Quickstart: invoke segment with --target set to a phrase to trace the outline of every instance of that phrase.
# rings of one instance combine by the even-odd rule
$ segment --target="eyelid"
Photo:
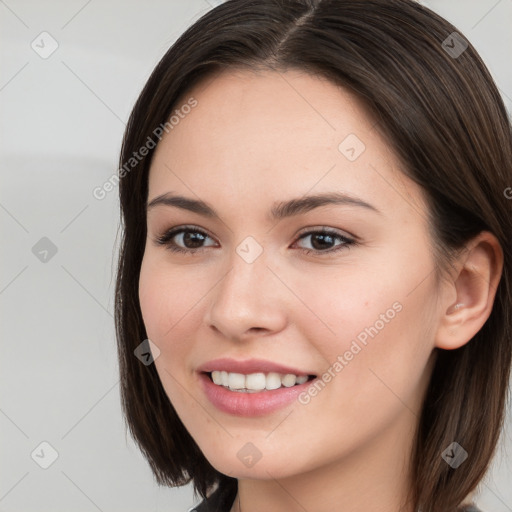
[[[315,225],[311,226],[307,226],[301,229],[295,236],[298,240],[302,235],[321,232],[328,234],[336,234],[342,237],[353,239],[355,241],[359,241],[359,237],[347,231],[329,227],[324,225]],[[168,229],[164,229],[162,234],[156,237],[156,240],[163,239],[164,237],[171,238],[182,232],[187,230],[200,232],[202,234],[214,240],[216,239],[205,229],[195,225],[178,225]]]
[[[342,230],[338,228],[334,228],[324,225],[314,225],[312,226],[308,226],[302,229],[298,232],[296,236],[299,237],[303,234],[309,233],[313,231],[315,232],[319,232],[336,233],[337,235],[352,239],[355,241],[360,241],[359,237],[345,230]]]
[[[178,225],[173,227],[163,230],[161,235],[157,235],[153,240],[157,243],[164,244],[179,234],[185,231],[199,232],[203,235],[208,237],[216,241],[214,236],[210,235],[208,231],[195,225]]]
[[[307,249],[299,247],[299,249],[303,254],[324,257],[333,256],[336,252],[360,245],[360,239],[352,234],[346,235],[342,233],[339,229],[322,225],[320,226],[309,226],[302,229],[296,235],[292,247],[308,236],[322,234],[336,237],[343,242],[326,250]],[[199,233],[206,237],[210,238],[216,242],[215,238],[204,229],[194,225],[178,225],[165,230],[163,234],[154,238],[155,244],[164,246],[173,253],[180,253],[190,257],[201,253],[210,246],[205,246],[197,248],[183,248],[176,244],[170,242],[174,237],[188,231]]]

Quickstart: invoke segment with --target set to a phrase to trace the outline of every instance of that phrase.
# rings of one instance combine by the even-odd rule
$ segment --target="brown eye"
[[[160,245],[164,245],[169,250],[176,253],[193,254],[200,252],[206,248],[203,244],[206,239],[211,238],[206,232],[197,228],[184,226],[186,227],[173,228],[156,238],[155,242]],[[312,230],[302,234],[299,238],[300,241],[311,237],[311,249],[307,248],[300,248],[306,254],[315,254],[319,255],[330,254],[357,244],[356,241],[341,234],[335,231],[324,229],[322,230]],[[341,242],[336,245],[336,241]]]
[[[180,227],[182,228],[173,228],[155,239],[156,243],[160,245],[164,245],[173,252],[190,253],[194,253],[203,249],[202,244],[206,238],[210,238],[208,234],[203,231],[196,228]]]
[[[319,254],[324,253],[329,253],[329,254],[356,244],[355,240],[349,238],[335,231],[323,229],[325,230],[321,230],[309,231],[300,236],[299,241],[310,237],[312,249],[305,248],[302,249],[306,254],[315,253]],[[336,239],[342,242],[338,244],[335,244]]]

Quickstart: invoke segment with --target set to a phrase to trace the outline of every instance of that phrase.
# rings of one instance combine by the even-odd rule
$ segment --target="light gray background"
[[[179,489],[158,488],[148,466],[130,438],[125,436],[120,407],[113,318],[114,269],[117,252],[118,205],[117,188],[99,202],[91,193],[116,171],[122,134],[134,101],[158,60],[183,30],[218,2],[201,0],[144,2],[113,0],[34,1],[0,0],[0,163],[1,173],[0,208],[2,260],[0,271],[1,340],[0,461],[0,512],[59,511],[155,511],[184,512],[195,503],[190,486]],[[455,24],[478,49],[496,81],[510,111],[512,92],[511,52],[512,46],[512,0],[432,0],[422,2]],[[486,512],[512,512],[512,487],[511,420],[509,415],[504,440],[477,501]],[[52,55],[44,60],[30,46],[43,30],[49,32],[59,45]],[[58,250],[46,263],[37,258],[32,248],[46,236]],[[49,469],[43,469],[33,460],[50,461],[50,450],[39,444],[46,440],[59,454]]]

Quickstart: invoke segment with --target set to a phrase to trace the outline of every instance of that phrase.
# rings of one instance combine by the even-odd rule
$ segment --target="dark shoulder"
[[[194,507],[190,508],[187,512],[228,512],[231,510],[237,491],[236,487],[234,488],[223,487],[221,486],[207,498]],[[485,512],[473,504],[465,505],[459,508],[456,512]]]
[[[473,504],[469,504],[471,505],[466,505],[459,508],[458,512],[485,512]]]
[[[187,512],[230,512],[237,492],[237,486],[235,485],[228,486],[224,485],[220,485],[213,493],[194,507],[190,508]]]

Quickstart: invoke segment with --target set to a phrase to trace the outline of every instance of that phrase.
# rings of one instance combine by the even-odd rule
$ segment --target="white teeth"
[[[268,390],[272,390],[280,388],[282,383],[281,378],[279,374],[274,372],[270,372],[267,376],[266,379],[266,383],[265,388]]]
[[[261,390],[265,389],[266,385],[266,377],[264,373],[253,373],[255,374],[250,374],[246,376],[245,387],[251,390]]]
[[[237,373],[229,373],[229,384],[230,389],[243,389],[245,386],[245,375]]]
[[[235,391],[255,392],[265,390],[273,390],[282,387],[291,387],[297,384],[303,384],[308,380],[308,376],[297,376],[293,374],[280,374],[275,372],[263,373],[244,374],[221,371],[213,371],[211,374],[212,379],[215,384],[223,386]]]
[[[286,374],[282,379],[282,384],[286,387],[290,387],[295,385],[296,383],[296,379],[297,379],[296,375],[290,374]]]

